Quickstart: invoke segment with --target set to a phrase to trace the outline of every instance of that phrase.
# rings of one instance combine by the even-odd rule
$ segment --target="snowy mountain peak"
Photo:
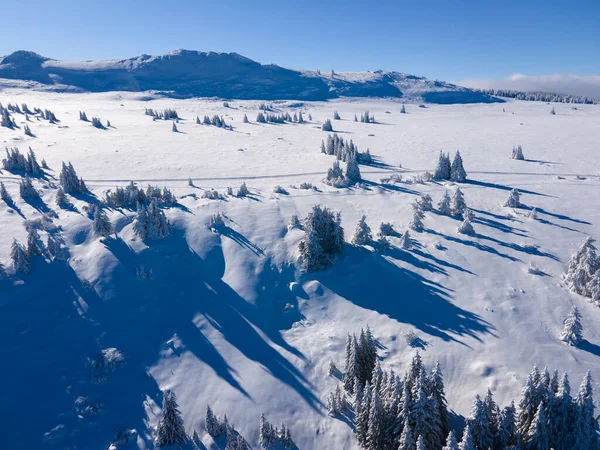
[[[56,60],[43,57],[32,52],[18,51],[1,59],[0,68],[0,84],[12,85],[5,80],[15,80],[41,83],[42,89],[67,90],[79,90],[93,92],[124,91],[159,91],[168,96],[181,98],[202,97],[217,97],[239,99],[285,100],[291,99],[320,101],[341,97],[378,97],[401,98],[407,102],[458,103],[486,103],[499,102],[497,98],[444,82],[434,81],[402,73],[386,71],[334,73],[322,76],[319,72],[287,69],[273,64],[265,65],[235,53],[204,52],[180,49],[161,56],[141,55],[133,58],[118,60],[73,62]]]

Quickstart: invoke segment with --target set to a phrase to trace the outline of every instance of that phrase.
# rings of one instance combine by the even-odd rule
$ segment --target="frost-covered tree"
[[[330,119],[326,119],[322,126],[322,130],[325,131],[332,132],[333,130],[332,124]]]
[[[578,310],[578,308],[574,306],[572,310],[563,322],[564,327],[561,333],[560,338],[563,342],[567,343],[567,345],[577,347],[581,343],[583,339],[582,334],[583,328],[581,324],[581,315]]]
[[[513,147],[512,154],[511,158],[517,160],[525,160],[521,145],[516,146],[518,147]]]
[[[360,366],[357,341],[356,340],[356,336],[348,334],[346,346],[346,350],[344,370],[344,374],[342,380],[345,390],[351,394],[355,393],[359,386],[356,386],[357,376],[359,376]]]
[[[236,196],[240,198],[248,196],[250,193],[245,182],[244,181],[238,190]]]
[[[58,261],[67,261],[67,253],[65,249],[58,240],[53,237],[53,236],[49,234],[47,240],[46,247],[49,255],[53,260]]]
[[[541,403],[535,415],[524,441],[526,441],[527,449],[536,450],[549,450],[549,440],[545,410],[545,405]]]
[[[552,107],[550,114],[552,115],[556,115],[556,112],[554,107]]]
[[[454,193],[452,198],[451,209],[452,215],[457,216],[462,216],[465,211],[467,207],[466,203],[464,199],[464,195],[460,189],[461,188],[457,188]]]
[[[0,199],[2,199],[5,203],[9,205],[13,203],[13,200],[10,194],[7,190],[3,182],[0,182]]]
[[[463,161],[459,151],[457,150],[451,165],[451,169],[450,180],[454,182],[462,182],[466,181],[467,175],[465,170],[463,166]]]
[[[22,178],[19,186],[20,194],[22,198],[28,200],[32,200],[39,199],[40,197],[39,193],[34,187],[31,180],[28,176],[24,176],[26,177]]]
[[[249,123],[249,122],[248,118],[246,114],[244,114],[243,119],[243,123]]]
[[[443,378],[443,375],[440,364],[438,359],[430,377],[430,395],[435,398],[437,405],[441,436],[446,436],[450,430],[450,421],[446,398],[445,395],[445,390]]]
[[[449,155],[444,153],[440,151],[438,162],[434,174],[434,180],[450,180],[451,176],[451,165]]]
[[[451,199],[448,190],[445,190],[443,195],[437,206],[437,209],[439,213],[440,214],[449,216],[452,215]]]
[[[357,225],[356,229],[351,241],[355,245],[364,245],[368,244],[372,242],[372,235],[371,230],[366,221],[366,217],[364,214],[359,221]]]
[[[27,124],[25,124],[24,129],[24,134],[28,136],[33,137],[33,134],[30,128]]]
[[[334,111],[333,116],[334,120],[341,120],[341,118],[338,112],[339,111]]]
[[[333,262],[336,256],[342,252],[344,243],[344,232],[341,223],[341,216],[338,212],[337,216],[327,208],[316,205],[311,210],[304,222],[304,227],[306,235],[304,240],[301,241],[299,249],[302,267],[308,271],[317,271],[322,270],[330,266]]]
[[[573,255],[570,260],[564,281],[568,289],[581,295],[589,297],[596,297],[595,293],[597,286],[595,279],[600,269],[600,259],[597,253],[597,250],[594,244],[595,239],[588,237],[585,241]]]
[[[143,240],[158,239],[169,236],[172,232],[171,225],[169,221],[162,210],[157,206],[157,202],[153,200],[148,207],[142,203],[138,203],[138,207],[135,219],[134,220],[133,227],[135,234]]]
[[[510,405],[503,408],[498,417],[496,436],[497,447],[502,449],[513,446],[517,444],[516,415],[516,409],[513,401]]]
[[[82,178],[78,177],[78,176],[73,166],[70,162],[66,165],[63,161],[62,165],[61,172],[59,177],[60,183],[65,193],[71,194],[76,193],[84,193],[88,192],[87,188]]]
[[[400,239],[400,240],[399,244],[401,249],[408,250],[412,248],[413,244],[412,240],[409,234],[409,230],[406,230],[405,232]]]
[[[423,220],[425,216],[424,212],[422,211],[420,201],[416,200],[411,204],[413,211],[413,217],[409,225],[410,229],[419,232],[423,232],[424,228]]]
[[[332,168],[328,169],[327,176],[323,182],[334,187],[343,187],[348,184],[348,180],[345,176],[339,164],[339,161],[336,159],[333,163]]]
[[[522,437],[527,436],[530,427],[538,407],[537,400],[537,387],[535,386],[531,373],[527,379],[525,386],[522,392],[518,407],[517,426],[517,433]]]
[[[372,390],[370,385],[368,382],[363,388],[361,402],[357,401],[355,409],[355,433],[358,441],[361,446],[366,447],[369,427],[369,416],[371,408]],[[360,382],[356,384],[360,387]]]
[[[429,194],[424,194],[420,197],[419,201],[421,210],[424,212],[432,211],[433,209],[432,198]]]
[[[462,439],[460,444],[459,447],[460,450],[478,450],[473,441],[473,438],[471,432],[469,423],[467,423],[467,425],[464,430]]]
[[[94,213],[93,222],[93,229],[96,236],[106,237],[113,233],[113,228],[111,223],[108,217],[104,211],[100,208],[96,208]]]
[[[28,231],[27,246],[27,250],[26,250],[28,258],[32,259],[34,257],[41,254],[42,250],[39,243],[40,239],[39,235],[34,227],[30,227]]]
[[[410,423],[407,420],[404,424],[402,433],[401,434],[399,442],[398,450],[416,450],[416,445]]]
[[[520,202],[520,194],[518,190],[516,189],[512,189],[508,197],[503,206],[508,207],[516,208],[520,208],[522,206]]]
[[[489,422],[488,409],[486,405],[477,394],[472,407],[471,414],[468,420],[468,423],[475,448],[488,449],[493,445],[493,439],[492,430]]]
[[[369,413],[369,417],[366,447],[365,448],[369,450],[381,450],[384,439],[384,411],[378,391],[374,387],[370,410]]]
[[[259,436],[258,443],[261,447],[266,449],[275,444],[276,439],[276,435],[274,427],[268,422],[264,414],[261,414],[259,424]]]
[[[472,222],[473,215],[471,211],[472,210],[467,209],[465,212],[463,221],[459,226],[456,231],[461,234],[471,235],[475,234],[474,227],[473,229]]]
[[[392,236],[396,235],[396,233],[391,223],[386,223],[382,222],[380,225],[379,229],[379,233],[383,236]]]
[[[459,446],[456,439],[455,432],[451,430],[448,435],[447,439],[446,444],[442,449],[443,450],[459,450]]]
[[[163,393],[163,406],[157,429],[156,445],[160,447],[183,443],[188,439],[185,432],[183,420],[176,401],[176,397],[174,393],[166,389]]]
[[[175,122],[173,120],[172,125],[172,131],[174,132],[178,132],[178,129]]]
[[[15,239],[13,239],[10,256],[13,262],[14,269],[18,272],[29,273],[31,269],[27,252],[23,246]]]
[[[88,118],[86,113],[84,112],[86,111],[80,111],[79,114],[79,119],[82,121],[88,122]]]
[[[345,174],[348,179],[353,182],[357,182],[361,180],[361,175],[357,159],[355,154],[351,154],[347,161],[346,174]]]
[[[592,380],[590,370],[586,374],[583,378],[576,400],[576,408],[578,411],[578,421],[575,432],[575,441],[577,444],[575,449],[580,450],[587,449],[596,450],[600,447],[599,438],[599,431],[598,420],[595,414],[595,408],[593,399]]]
[[[65,206],[69,204],[69,202],[64,191],[62,187],[59,187],[56,194],[55,200],[57,205],[61,207]]]
[[[400,113],[404,114],[406,113],[405,104],[403,103],[401,108]]]

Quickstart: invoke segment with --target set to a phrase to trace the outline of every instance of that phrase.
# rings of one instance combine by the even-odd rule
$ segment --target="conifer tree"
[[[446,444],[442,449],[443,450],[459,450],[459,447],[456,439],[455,432],[451,430],[448,435],[447,439]]]
[[[183,444],[187,439],[182,418],[177,405],[175,394],[168,390],[163,391],[163,406],[157,430],[156,445],[162,447],[177,444]]]
[[[11,253],[10,255],[13,262],[14,269],[18,272],[29,273],[31,269],[28,256],[26,251],[20,243],[14,238],[11,248]]]
[[[467,209],[464,215],[464,219],[457,229],[458,233],[464,234],[471,235],[475,234],[474,227],[473,229],[472,222],[472,215],[471,211]]]
[[[345,363],[343,379],[342,380],[346,391],[352,394],[355,392],[355,385],[358,369],[358,350],[356,341],[356,337],[349,334],[347,338]]]
[[[322,126],[322,130],[325,131],[332,132],[333,130],[333,128],[330,119],[326,119]]]
[[[105,212],[101,208],[96,208],[94,213],[93,222],[93,226],[94,232],[97,236],[106,237],[113,233],[113,229],[111,223]]]
[[[412,240],[409,234],[409,230],[406,230],[405,232],[400,239],[400,240],[399,244],[401,249],[405,250],[409,250],[412,248],[413,244]]]
[[[460,444],[459,447],[460,450],[478,450],[473,441],[473,437],[472,437],[469,423],[467,423],[467,425],[464,430],[462,439]]]
[[[581,316],[577,307],[574,306],[572,310],[569,314],[564,321],[564,327],[561,333],[560,338],[563,342],[567,343],[567,345],[576,347],[583,341],[582,334]]]
[[[449,156],[440,151],[438,162],[434,174],[434,179],[440,181],[445,180],[449,180],[451,176],[451,165],[450,161]]]
[[[421,232],[424,230],[424,225],[422,221],[424,219],[425,215],[421,208],[420,204],[416,199],[412,204],[413,214],[413,218],[408,226],[414,231]]]
[[[454,159],[450,168],[450,180],[456,183],[464,183],[467,179],[467,173],[463,165],[463,161],[459,151],[457,149],[455,154]]]
[[[0,182],[0,199],[2,199],[6,204],[10,205],[14,202],[11,196],[7,190],[3,182]]]
[[[249,122],[248,118],[246,114],[244,114],[243,119],[243,123],[249,123]]]
[[[366,221],[366,217],[364,214],[357,224],[357,226],[351,242],[355,245],[364,245],[368,244],[372,242],[372,237],[371,230]]]
[[[593,400],[592,381],[590,370],[586,374],[583,378],[576,400],[576,405],[578,412],[577,428],[575,434],[576,449],[581,450],[585,449],[596,450],[599,448],[599,433],[598,420],[595,415],[595,409]]]
[[[568,289],[584,296],[593,297],[595,285],[594,279],[600,268],[600,259],[597,253],[597,250],[594,244],[595,240],[589,236],[582,245],[572,256],[570,260],[565,278],[565,283]]]
[[[27,255],[30,259],[42,253],[42,249],[40,248],[39,241],[39,235],[36,230],[33,226],[28,232],[27,247]]]
[[[517,418],[517,434],[523,437],[527,436],[531,424],[537,409],[537,405],[535,400],[536,392],[536,388],[531,375],[529,375],[524,388],[522,392],[521,399],[519,403],[519,410]]]
[[[397,450],[416,450],[416,445],[410,423],[407,421],[405,421],[402,433],[400,437],[399,445]]]
[[[356,156],[353,153],[348,159],[347,163],[345,176],[353,182],[357,182],[361,180],[361,175],[358,163]]]
[[[420,207],[423,212],[426,212],[434,210],[433,209],[432,199],[430,195],[426,194],[424,194],[420,197],[419,201]]]
[[[452,203],[451,207],[452,215],[457,216],[462,216],[465,211],[467,207],[466,203],[464,199],[464,196],[460,188],[457,188],[452,198]]]
[[[416,450],[426,450],[425,442],[423,436],[424,435],[420,435],[417,440]]]
[[[362,400],[360,408],[356,415],[355,422],[355,431],[357,439],[360,445],[366,448],[368,442],[369,428],[369,419],[371,408],[371,404],[372,392],[370,384],[366,382],[362,396]]]
[[[519,208],[523,205],[520,202],[520,194],[518,190],[516,189],[512,189],[508,197],[503,206],[508,207],[515,208]]]
[[[437,208],[439,213],[440,214],[449,216],[452,215],[451,200],[448,190],[445,190],[443,195],[442,198],[438,204]]]
[[[38,192],[34,187],[31,180],[28,176],[24,176],[26,177],[22,178],[19,186],[20,190],[20,194],[23,199],[30,200],[40,199],[40,196]]]
[[[545,450],[549,449],[549,440],[546,419],[544,403],[540,404],[529,429],[525,440],[528,449],[535,450]]]
[[[178,129],[175,122],[173,120],[172,127],[172,131],[174,132],[178,132]]]
[[[575,429],[578,424],[575,420],[576,416],[573,406],[573,401],[570,392],[570,386],[567,373],[564,373],[559,383],[558,391],[551,404],[551,415],[553,419],[550,425],[550,444],[557,450],[567,450],[573,448],[575,435]]]

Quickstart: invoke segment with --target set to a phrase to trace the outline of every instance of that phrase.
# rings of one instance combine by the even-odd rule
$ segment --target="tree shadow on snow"
[[[467,179],[463,184],[474,186],[492,188],[507,191],[509,192],[512,191],[513,187],[508,186],[495,183],[476,180]],[[555,197],[553,196],[533,191],[519,188],[519,192],[522,194],[526,194],[547,197]]]
[[[493,326],[480,317],[453,304],[446,288],[412,271],[399,267],[380,255],[362,247],[348,246],[345,255],[330,269],[322,273],[315,274],[315,278],[326,287],[338,295],[360,307],[375,311],[399,322],[412,325],[423,332],[447,341],[452,341],[467,345],[456,336],[468,336],[480,341],[479,335],[488,333],[493,334]]]

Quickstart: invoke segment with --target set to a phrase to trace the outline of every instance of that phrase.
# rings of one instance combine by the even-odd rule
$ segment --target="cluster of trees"
[[[145,114],[154,118],[152,119],[154,120],[158,119],[163,120],[178,120],[179,118],[177,111],[173,109],[166,109],[163,111],[156,111],[147,107],[145,110]]]
[[[133,208],[140,204],[145,204],[153,202],[161,206],[173,206],[177,204],[176,196],[170,190],[165,187],[161,190],[158,186],[154,186],[148,185],[147,189],[140,188],[132,181],[124,188],[120,187],[116,187],[114,192],[107,192],[105,198],[105,202],[109,207],[124,208]]]
[[[138,203],[136,215],[133,224],[134,233],[142,240],[161,239],[166,237],[172,234],[172,228],[170,222],[163,211],[159,207],[156,200],[152,199],[148,205],[144,203]]]
[[[583,104],[598,104],[600,101],[599,99],[591,98],[584,96],[535,91],[536,92],[527,92],[514,90],[496,89],[472,89],[474,90],[489,95],[510,98],[514,98],[520,100],[564,103]]]
[[[350,159],[355,158],[359,164],[370,164],[373,160],[369,149],[364,152],[360,152],[357,146],[353,142],[352,140],[346,141],[335,133],[328,136],[326,141],[322,140],[321,147],[321,153],[331,155],[335,155],[338,160],[346,162]]]
[[[593,303],[600,304],[600,259],[597,252],[597,249],[594,244],[595,239],[588,237],[572,256],[570,260],[564,281],[568,289],[579,294],[590,298]]]
[[[341,222],[341,216],[339,212],[335,214],[328,208],[315,204],[304,221],[305,238],[299,244],[300,262],[303,268],[310,272],[322,270],[332,265],[337,255],[342,253],[344,245],[344,231]]]
[[[557,370],[551,375],[547,368],[541,371],[536,366],[527,378],[519,403],[502,408],[496,403],[489,389],[485,397],[476,396],[460,444],[451,430],[442,372],[439,363],[431,370],[427,370],[417,352],[403,378],[390,371],[383,371],[379,365],[374,339],[369,330],[361,331],[360,337],[348,336],[342,382],[345,393],[337,386],[330,394],[327,402],[330,414],[336,416],[354,408],[355,434],[360,445],[367,450],[504,450],[510,449],[537,450],[591,450],[600,448],[598,423],[594,410],[591,375],[589,371],[584,377],[577,395],[571,398],[569,379],[566,373],[560,378]]]
[[[70,162],[66,164],[63,162],[59,178],[60,184],[64,192],[69,194],[80,193],[87,193],[88,191],[87,187],[83,179],[78,176],[73,166]]]
[[[326,119],[324,123],[322,125],[322,130],[324,131],[331,132],[333,131],[333,127],[330,119]]]
[[[13,241],[10,255],[15,272],[29,273],[31,270],[31,264],[34,258],[40,255],[46,254],[48,259],[58,261],[65,261],[69,255],[66,249],[62,244],[60,238],[56,237],[49,233],[47,237],[46,246],[41,240],[38,231],[37,232],[39,223],[34,223],[29,220],[26,224],[28,233],[26,245],[22,245],[15,238]]]
[[[516,146],[518,147],[513,147],[511,158],[517,160],[525,160],[521,145]]]
[[[375,119],[373,115],[370,115],[369,111],[365,111],[364,113],[361,113],[360,120],[361,123],[375,123]],[[355,113],[354,117],[354,121],[357,122],[359,121]]]
[[[202,122],[199,117],[198,115],[196,118],[196,124],[212,125],[217,127],[220,128],[231,129],[231,126],[226,123],[224,118],[215,114],[212,118],[206,115],[204,116]]]
[[[18,128],[18,126],[15,120],[11,116],[10,112],[8,108],[4,108],[1,103],[0,106],[0,126],[5,127],[11,129]]]
[[[39,115],[40,118],[47,120],[51,123],[57,123],[58,120],[53,112],[47,109],[43,110],[35,107],[33,113],[24,102],[20,108],[18,104],[8,103],[5,108],[0,102],[0,126],[12,129],[19,128],[15,120],[11,115],[11,113],[25,114],[25,119],[29,122],[29,115]]]
[[[261,413],[259,427],[259,438],[258,445],[265,449],[269,449],[274,447],[279,448],[292,449],[296,449],[296,446],[291,436],[290,430],[283,423],[280,428],[275,427],[267,421],[265,415]]]
[[[519,190],[515,188],[511,190],[507,199],[503,205],[504,207],[518,208],[522,207],[522,205],[520,201],[520,195]]]
[[[91,123],[94,127],[100,129],[104,129],[102,130],[109,128],[111,125],[109,120],[107,120],[106,126],[102,123],[101,119],[97,117],[92,117]]]
[[[449,180],[455,182],[463,182],[467,179],[467,174],[463,166],[462,158],[458,149],[452,162],[450,162],[449,154],[445,154],[440,151],[438,162],[434,174],[434,180]]]
[[[328,169],[326,177],[323,181],[324,183],[337,188],[345,187],[353,183],[360,181],[361,177],[360,171],[356,157],[349,159],[346,165],[346,171],[344,172],[340,166],[339,161],[336,159],[333,164],[332,168]]]
[[[30,146],[27,156],[21,153],[18,148],[10,149],[6,148],[6,157],[2,161],[2,165],[5,170],[12,172],[22,172],[29,176],[38,176],[43,175],[42,167],[38,164],[35,153]]]

